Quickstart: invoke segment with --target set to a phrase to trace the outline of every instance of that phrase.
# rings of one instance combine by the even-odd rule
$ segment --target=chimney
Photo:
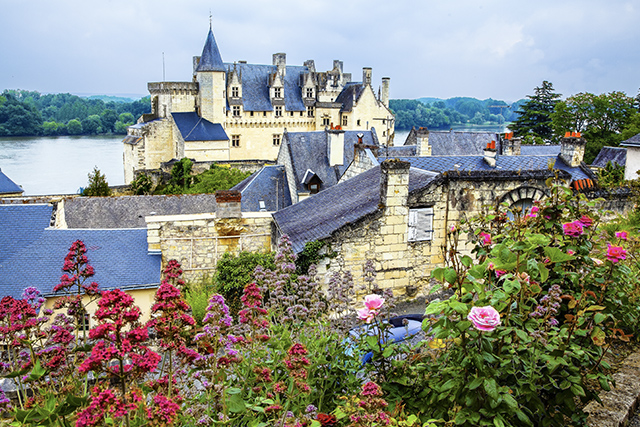
[[[513,132],[505,134],[502,140],[502,154],[509,156],[516,156],[521,155],[521,150],[522,138],[515,138]]]
[[[382,81],[381,101],[388,109],[389,105],[389,88],[390,78],[388,77],[384,77],[383,76]]]
[[[333,70],[335,70],[339,71],[340,74],[343,74],[343,61],[338,60],[334,60],[333,63]]]
[[[277,68],[277,72],[283,76],[286,74],[286,53],[277,53],[273,54],[273,65],[278,67]]]
[[[397,216],[408,217],[406,210],[409,184],[409,177],[410,163],[396,159],[390,159],[383,161],[380,165],[381,174],[380,181],[380,204],[386,208],[385,216]],[[409,221],[405,217],[404,222]]]
[[[327,148],[327,157],[329,161],[329,166],[343,165],[344,161],[344,137],[345,131],[338,129],[326,129],[328,139]]]
[[[220,190],[215,193],[216,202],[217,206],[216,211],[216,216],[219,218],[242,218],[241,209],[241,193],[237,190]]]
[[[497,154],[496,145],[495,141],[491,141],[491,142],[487,144],[486,148],[484,150],[484,159],[487,164],[492,168],[496,167],[496,156]]]
[[[431,156],[432,151],[429,142],[429,132],[427,127],[421,127],[416,130],[416,156]]]
[[[364,67],[363,70],[363,82],[362,82],[366,87],[367,85],[369,86],[371,85],[372,69],[371,67]]]
[[[566,132],[564,137],[561,140],[561,150],[560,157],[567,166],[574,167],[578,167],[582,163],[584,156],[586,141],[585,139],[581,137],[581,133],[573,132]]]
[[[310,73],[314,73],[316,72],[314,60],[306,60],[303,65],[307,68]]]

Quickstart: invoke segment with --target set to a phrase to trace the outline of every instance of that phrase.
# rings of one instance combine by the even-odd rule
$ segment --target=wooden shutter
[[[419,241],[432,240],[433,236],[433,208],[419,208],[417,209],[410,209],[409,214],[408,230],[409,229],[408,241]]]

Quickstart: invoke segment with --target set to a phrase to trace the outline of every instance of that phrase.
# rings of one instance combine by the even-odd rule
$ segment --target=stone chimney
[[[333,60],[333,70],[335,70],[339,71],[340,74],[343,74],[343,61],[339,60]]]
[[[277,67],[277,71],[279,75],[285,76],[286,72],[286,53],[276,53],[274,54],[273,55],[273,65]]]
[[[329,166],[342,165],[344,162],[344,137],[345,131],[337,129],[326,129],[328,141],[327,142],[327,157],[329,161]]]
[[[242,218],[241,209],[241,193],[237,190],[220,190],[215,192],[216,204],[217,204],[216,215],[219,218]]]
[[[315,73],[316,71],[315,64],[314,60],[306,60],[303,65],[307,67],[309,72],[311,73]]]
[[[582,163],[584,156],[586,141],[585,139],[581,137],[581,133],[573,132],[566,132],[564,137],[561,140],[561,150],[560,157],[567,166],[574,167],[578,167]]]
[[[427,127],[421,127],[416,130],[416,156],[431,156],[432,152],[431,147],[429,141],[429,132]]]
[[[492,168],[496,167],[496,156],[497,154],[496,145],[495,141],[491,141],[491,142],[487,144],[486,148],[484,150],[484,159],[487,164]]]
[[[367,85],[369,86],[371,85],[372,73],[372,68],[370,67],[364,67],[363,70],[363,83],[366,87]]]
[[[410,163],[396,159],[387,159],[380,164],[381,171],[380,186],[380,203],[385,206],[388,211],[387,214],[392,215],[400,215],[406,213],[408,219],[408,212],[403,212],[406,210],[408,194],[409,176]],[[400,206],[404,209],[397,210]]]
[[[513,132],[505,134],[502,140],[502,154],[509,156],[517,156],[521,155],[521,150],[522,138],[514,138]]]
[[[382,80],[381,101],[388,109],[389,106],[389,90],[390,78],[388,77],[383,77]]]

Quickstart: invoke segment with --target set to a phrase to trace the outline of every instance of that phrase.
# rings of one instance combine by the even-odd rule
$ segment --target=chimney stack
[[[273,65],[278,67],[277,68],[277,72],[283,76],[286,74],[286,53],[277,53],[273,54]]]
[[[521,148],[522,138],[515,138],[513,132],[509,132],[511,133],[506,133],[502,139],[502,155],[513,156],[521,155]]]
[[[328,139],[327,148],[328,151],[327,156],[330,166],[341,165],[344,163],[344,137],[345,131],[340,129],[326,129]]]
[[[402,210],[406,208],[408,195],[410,163],[396,159],[389,159],[384,161],[380,165],[381,172],[380,183],[380,202],[387,210],[387,215],[403,215]],[[407,212],[404,212],[405,217]]]
[[[219,218],[242,218],[241,209],[241,193],[237,190],[220,190],[215,193],[216,202],[217,206],[216,211],[216,216]]]
[[[431,156],[432,152],[431,147],[429,143],[429,129],[425,127],[421,127],[416,130],[416,156]]]
[[[560,157],[567,166],[574,167],[578,167],[582,163],[584,156],[586,141],[581,135],[581,133],[575,132],[566,132],[564,137],[561,140],[561,150]]]
[[[368,86],[366,85],[370,86],[371,84],[372,72],[372,68],[370,67],[364,67],[363,70],[363,85]]]
[[[388,109],[389,106],[389,90],[390,78],[388,77],[383,77],[382,80],[381,101]]]
[[[497,154],[496,145],[495,141],[491,141],[491,142],[487,144],[486,148],[484,150],[484,159],[487,164],[492,168],[496,167],[496,156]]]

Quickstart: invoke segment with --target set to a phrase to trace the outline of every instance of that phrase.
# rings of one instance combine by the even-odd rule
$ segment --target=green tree
[[[559,102],[560,94],[555,93],[552,84],[547,81],[543,81],[542,86],[534,88],[534,95],[527,95],[528,100],[523,104],[517,112],[518,118],[509,126],[516,136],[523,136],[532,135],[546,141],[552,140],[553,133],[551,115],[554,111],[555,105]]]
[[[100,115],[101,123],[102,128],[104,132],[113,132],[114,130],[115,123],[118,119],[118,115],[115,110],[109,109],[104,109]]]
[[[67,124],[67,133],[70,135],[78,135],[82,134],[83,130],[82,123],[77,119],[71,119]]]
[[[93,171],[88,174],[88,186],[83,190],[82,195],[85,196],[111,196],[111,191],[107,182],[105,175],[101,173],[97,166],[95,166]]]
[[[82,125],[84,133],[93,135],[103,133],[102,123],[99,115],[94,114],[89,116],[82,120]]]
[[[193,184],[186,192],[191,194],[208,193],[213,193],[219,190],[228,190],[252,174],[249,172],[243,172],[235,168],[229,168],[223,167],[213,164],[210,169],[193,177]]]
[[[180,188],[184,190],[188,188],[191,184],[192,180],[191,173],[193,164],[191,160],[187,158],[183,158],[176,162],[173,166],[171,172],[171,178],[169,184]]]

